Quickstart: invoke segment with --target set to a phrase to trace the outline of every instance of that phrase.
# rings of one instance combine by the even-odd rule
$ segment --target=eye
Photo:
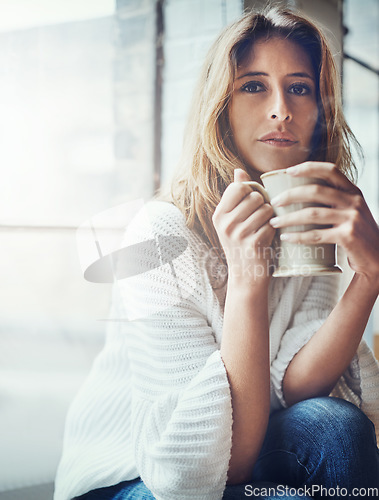
[[[308,95],[311,93],[311,89],[307,84],[303,83],[295,83],[289,88],[289,92],[294,94],[298,96]]]
[[[257,93],[262,92],[265,90],[265,86],[260,82],[256,81],[251,81],[249,82],[248,82],[241,87],[241,91],[251,93]]]

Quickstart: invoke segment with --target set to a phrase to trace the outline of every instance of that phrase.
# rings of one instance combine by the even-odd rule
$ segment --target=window
[[[100,349],[105,324],[97,320],[107,316],[110,285],[94,286],[83,279],[79,264],[75,234],[77,226],[90,216],[113,205],[122,190],[114,180],[118,166],[114,152],[114,118],[113,114],[115,6],[113,0],[96,0],[96,2],[6,0],[1,3],[0,28],[0,161],[2,176],[0,187],[0,271],[1,275],[0,302],[0,395],[3,409],[0,421],[4,430],[0,455],[0,491],[51,479],[54,475],[60,452],[60,443],[66,409],[89,367],[95,353]]]
[[[379,62],[379,3],[375,0],[366,0],[364,10],[359,0],[344,0],[344,25],[346,29],[344,40],[343,93],[345,113],[349,124],[363,148],[365,157],[364,165],[360,172],[359,185],[374,216],[378,221],[379,211]],[[379,316],[378,303],[372,314],[366,331],[365,337],[371,347],[373,344],[373,334],[379,334]]]

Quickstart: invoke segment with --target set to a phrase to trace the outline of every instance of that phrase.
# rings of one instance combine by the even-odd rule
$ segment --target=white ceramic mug
[[[275,269],[273,277],[304,276],[333,274],[342,272],[336,261],[336,245],[332,244],[320,244],[308,245],[281,241],[276,237],[273,243]],[[284,170],[275,170],[261,175],[261,177],[264,187],[255,181],[243,182],[262,194],[266,202],[270,202],[273,198],[285,191],[293,187],[314,183],[321,184],[322,180],[308,177],[294,177],[290,175]],[[309,203],[296,203],[286,206],[274,208],[275,215],[279,216],[311,206],[318,206],[317,204]],[[278,230],[279,235],[283,232],[301,232],[325,226],[320,226],[312,224],[291,226]]]

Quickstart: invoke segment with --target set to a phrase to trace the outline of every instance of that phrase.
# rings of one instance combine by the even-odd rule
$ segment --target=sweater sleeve
[[[281,321],[285,324],[287,321],[287,327],[281,339],[279,349],[276,357],[271,364],[271,381],[274,392],[282,407],[287,407],[283,393],[283,381],[286,370],[289,364],[295,355],[310,339],[322,325],[334,307],[338,299],[339,283],[338,277],[334,276],[312,277],[289,279],[285,292],[284,297],[288,297],[295,301],[290,305],[286,303],[284,308],[286,311],[293,310],[292,314],[287,313],[288,317]]]
[[[230,391],[226,373],[212,329],[207,318],[207,299],[206,281],[201,268],[201,241],[184,225],[184,219],[178,209],[154,202],[149,209],[150,231],[145,231],[146,223],[136,220],[128,237],[133,243],[154,240],[158,243],[161,265],[151,264],[152,254],[148,248],[134,256],[136,269],[147,270],[129,278],[119,281],[119,294],[126,312],[125,336],[131,369],[132,395],[131,421],[133,449],[137,468],[142,480],[158,500],[197,499],[220,500],[225,487],[230,456],[232,416]]]
[[[356,354],[349,366],[336,385],[331,394],[333,396],[340,397],[353,403],[357,406],[368,416],[375,426],[377,439],[379,443],[379,364],[366,342],[362,338]]]

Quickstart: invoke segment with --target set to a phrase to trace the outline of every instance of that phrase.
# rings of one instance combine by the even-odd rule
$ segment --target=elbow
[[[251,479],[252,471],[255,465],[259,455],[260,449],[259,446],[259,450],[255,450],[250,456],[242,456],[236,457],[236,455],[232,456],[229,464],[229,468],[227,474],[227,479],[226,484],[229,486],[248,483]]]
[[[141,478],[145,485],[151,492],[155,498],[161,498],[167,500],[176,500],[180,498],[209,498],[221,497],[225,486],[225,476],[223,480],[221,473],[214,476],[203,472],[209,467],[195,466],[192,460],[187,466],[176,466],[156,461],[145,473],[140,473]],[[214,481],[216,476],[219,481]]]
[[[299,377],[287,376],[287,373],[283,380],[283,384],[282,386],[284,399],[288,407],[289,407],[301,401],[312,398],[319,397],[328,397],[332,390],[333,390],[334,384],[318,384],[314,378]]]
[[[251,471],[250,469],[250,474],[237,473],[229,475],[226,483],[227,486],[232,486],[241,484],[245,484],[249,482],[251,478]]]
[[[179,498],[183,491],[183,478],[175,471],[168,468],[164,470],[159,466],[152,475],[151,473],[145,474],[141,474],[141,478],[145,485],[151,492],[154,496],[154,498],[164,498],[170,500]]]
[[[304,400],[313,398],[322,397],[328,397],[331,391],[332,390],[326,389],[322,390],[312,391],[300,390],[296,391],[296,390],[292,391],[288,390],[287,391],[283,390],[284,399],[288,407],[292,406],[297,403]]]

